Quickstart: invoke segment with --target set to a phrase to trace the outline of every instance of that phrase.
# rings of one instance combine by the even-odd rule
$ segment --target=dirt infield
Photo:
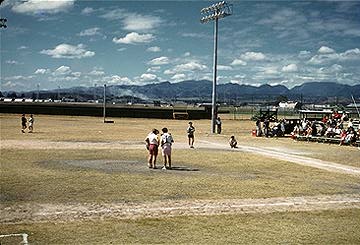
[[[181,216],[234,214],[263,213],[305,211],[314,211],[338,209],[360,208],[360,195],[335,195],[331,196],[314,196],[271,198],[261,199],[240,199],[218,200],[200,200],[188,201],[184,200],[170,201],[171,200],[142,203],[112,203],[94,204],[84,203],[62,204],[36,204],[16,205],[9,207],[2,205],[0,207],[0,224],[7,224],[37,223],[42,222],[68,222],[81,220],[108,219],[126,219],[155,218]]]

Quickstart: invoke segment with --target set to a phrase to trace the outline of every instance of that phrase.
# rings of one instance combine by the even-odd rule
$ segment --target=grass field
[[[195,149],[187,149],[186,134],[187,121],[146,119],[114,118],[115,124],[103,124],[101,117],[35,116],[34,134],[20,132],[20,115],[1,114],[1,212],[0,234],[28,233],[30,243],[41,244],[193,243],[263,243],[360,244],[360,176],[306,166],[254,153],[227,149],[226,143],[230,135],[235,135],[240,145],[287,153],[335,163],[360,169],[360,151],[354,147],[292,141],[288,138],[271,139],[251,137],[250,131],[254,126],[252,121],[223,120],[223,135],[210,135],[210,120],[194,120],[196,131]],[[146,165],[146,150],[144,146],[144,138],[153,127],[160,129],[167,126],[175,139],[172,164],[178,169],[169,171],[149,170]],[[207,205],[201,207],[203,212],[188,214],[184,211],[169,214],[166,208],[178,205],[188,205],[190,211],[199,200],[205,203],[218,202],[225,206],[232,200],[243,202],[270,200],[265,211],[260,204],[249,211],[239,209],[231,213],[232,206],[228,211],[213,213],[206,209]],[[302,198],[306,201],[311,197],[326,197],[333,206],[306,206],[306,210],[282,209],[271,210],[271,205],[279,205],[289,198]],[[156,215],[146,214],[134,217],[123,216],[119,210],[105,211],[100,208],[108,205],[126,205],[124,210],[144,205],[146,211],[154,207],[162,209]],[[343,201],[339,207],[334,204],[332,196],[353,198],[351,202]],[[0,239],[1,244],[7,244],[10,240]],[[94,213],[90,212],[86,207],[94,207]],[[160,155],[157,166],[161,166],[162,159]]]

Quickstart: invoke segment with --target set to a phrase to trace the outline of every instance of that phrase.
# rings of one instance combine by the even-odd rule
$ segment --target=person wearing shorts
[[[21,129],[22,133],[25,133],[25,129],[27,128],[27,120],[25,116],[25,114],[22,114],[21,120],[22,126],[22,131]]]
[[[148,135],[145,140],[148,150],[149,153],[148,158],[148,167],[156,169],[156,158],[157,160],[159,141],[158,136],[159,132],[157,129],[153,129]]]
[[[163,128],[162,130],[163,134],[161,136],[161,141],[162,153],[164,161],[164,165],[162,169],[165,170],[167,169],[167,162],[169,166],[168,168],[171,169],[171,156],[172,144],[174,141],[171,134],[169,133],[167,128]]]
[[[29,125],[29,133],[32,133],[33,132],[33,128],[34,120],[33,116],[31,113],[29,120],[28,119]]]
[[[193,143],[194,145],[194,137],[195,127],[194,127],[192,122],[189,122],[189,125],[187,129],[188,143],[190,148],[194,148]]]

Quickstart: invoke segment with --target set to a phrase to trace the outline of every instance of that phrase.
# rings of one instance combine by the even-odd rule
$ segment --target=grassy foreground
[[[117,220],[98,221],[94,222],[46,223],[23,225],[10,225],[6,226],[0,225],[2,232],[10,233],[19,231],[29,233],[29,242],[35,244],[117,244],[140,243],[172,244],[176,243],[187,244],[227,244],[231,243],[240,244],[360,244],[360,221],[360,209],[350,210],[315,212],[303,212],[241,215],[225,216],[209,216],[181,217],[161,219]],[[4,239],[2,244],[7,244]]]
[[[298,165],[248,153],[223,151],[204,149],[180,149],[173,152],[174,166],[182,166],[199,171],[173,171],[147,170],[145,149],[106,148],[102,149],[81,148],[65,149],[27,149],[20,148],[2,148],[1,153],[0,204],[11,205],[31,203],[50,203],[54,204],[81,203],[141,202],[163,200],[230,199],[324,195],[341,194],[359,194],[360,182],[359,178]],[[0,224],[0,234],[27,232],[30,236],[28,242],[36,244],[87,244],[152,243],[298,243],[333,244],[360,244],[360,213],[359,209],[316,212],[302,212],[259,214],[181,217],[129,220],[102,220],[62,223]],[[20,115],[0,115],[1,141],[26,141],[28,145],[37,142],[110,142],[125,141],[137,144],[143,141],[147,133],[154,127],[169,127],[177,143],[186,142],[185,130],[187,125],[186,121],[138,119],[115,119],[115,125],[103,124],[99,118],[83,117],[35,116],[35,134],[20,133]],[[289,139],[260,139],[249,136],[254,122],[224,120],[224,135],[208,135],[209,120],[194,121],[196,129],[196,140],[209,140],[219,142],[226,142],[229,135],[235,134],[241,144],[275,147],[311,153],[317,158],[327,160],[331,157],[332,161],[359,167],[359,152],[356,148],[294,142]],[[108,161],[114,163],[108,167],[90,165],[92,161]],[[124,163],[132,162],[139,166],[136,171]],[[6,244],[6,240],[0,240],[1,244]]]

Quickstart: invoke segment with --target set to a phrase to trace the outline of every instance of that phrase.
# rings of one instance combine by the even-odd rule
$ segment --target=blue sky
[[[64,88],[75,86],[84,86],[126,84],[141,85],[166,81],[175,82],[192,79],[212,79],[213,23],[200,24],[200,10],[216,2],[210,1],[82,1],[78,0],[58,1],[30,0],[26,1],[4,1],[1,6],[1,18],[8,18],[8,28],[1,30],[1,91],[19,91],[35,90],[38,83],[42,89]],[[258,86],[262,84],[281,84],[290,88],[306,82],[329,81],[352,85],[360,83],[360,1],[227,1],[233,5],[233,15],[219,20],[218,75],[218,83],[229,83],[248,84]]]

